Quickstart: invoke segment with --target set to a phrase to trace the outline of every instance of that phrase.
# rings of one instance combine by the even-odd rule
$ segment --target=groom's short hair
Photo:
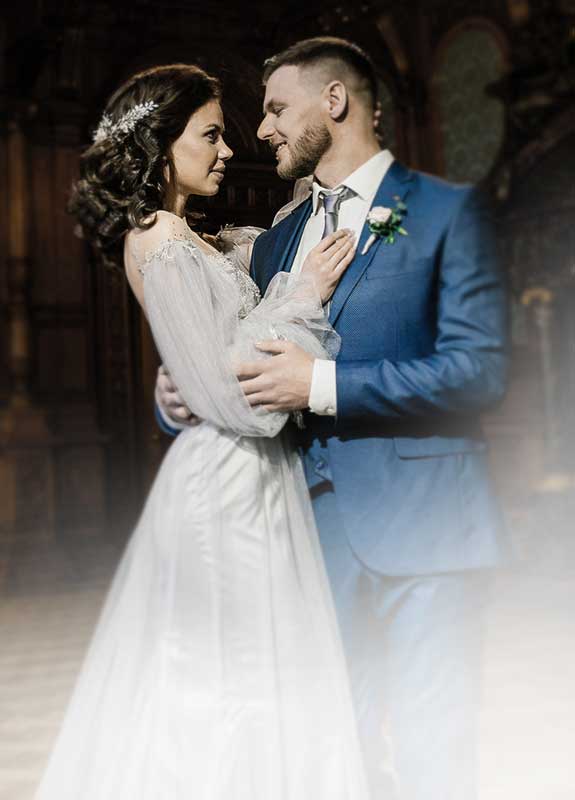
[[[273,73],[282,66],[315,67],[325,67],[327,80],[352,78],[357,92],[361,93],[373,108],[376,104],[378,93],[377,74],[373,63],[368,55],[355,43],[335,37],[313,37],[299,41],[264,62],[263,83],[265,85]]]

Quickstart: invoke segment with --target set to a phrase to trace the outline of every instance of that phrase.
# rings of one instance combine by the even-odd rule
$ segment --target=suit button
[[[320,470],[325,469],[326,465],[327,467],[326,461],[320,458],[316,463],[316,469]]]

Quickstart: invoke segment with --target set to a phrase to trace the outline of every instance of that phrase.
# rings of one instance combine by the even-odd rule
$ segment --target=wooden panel
[[[58,282],[55,270],[56,258],[53,195],[53,151],[51,147],[43,146],[33,147],[31,171],[33,184],[31,200],[33,217],[33,233],[32,254],[34,275],[31,287],[31,303],[56,304],[58,300]]]
[[[14,450],[10,453],[15,476],[16,496],[16,528],[15,533],[21,535],[51,535],[53,530],[54,516],[54,482],[52,453],[49,448],[39,447],[31,447]]]
[[[86,331],[80,328],[45,328],[37,331],[36,357],[37,363],[35,389],[43,394],[58,394],[65,401],[64,392],[87,392],[89,385],[87,358],[87,352]]]
[[[57,508],[56,529],[57,536],[71,531],[76,535],[80,533],[97,533],[105,529],[106,517],[106,467],[104,450],[100,445],[66,446],[57,450],[55,459]]]
[[[7,538],[13,528],[16,517],[16,477],[10,461],[3,453],[0,457],[0,540]],[[0,571],[0,582],[2,576]],[[2,555],[0,551],[0,560]]]
[[[42,144],[34,146],[32,156],[34,235],[33,251],[34,277],[32,288],[32,304],[82,304],[85,299],[85,262],[84,245],[74,234],[74,219],[65,211],[71,184],[77,172],[78,153],[75,149]]]
[[[86,295],[86,272],[87,268],[84,242],[73,233],[77,222],[66,210],[72,184],[78,173],[78,152],[76,148],[67,148],[59,147],[54,151],[55,169],[55,183],[53,191],[55,234],[56,266],[58,277],[58,288],[59,302],[64,304],[83,303],[91,301]]]
[[[7,191],[0,191],[0,198],[0,399],[7,394],[9,387],[7,356],[7,341],[8,331],[6,311],[7,293],[7,265],[6,256],[8,252],[8,233],[7,229],[9,197]],[[0,136],[0,175],[7,176],[7,153],[5,137]]]

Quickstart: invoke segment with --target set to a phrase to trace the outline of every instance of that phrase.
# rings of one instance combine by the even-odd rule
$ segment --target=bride
[[[194,66],[180,64],[152,69],[130,78],[110,99],[92,145],[82,157],[82,176],[75,186],[70,207],[106,263],[123,263],[131,286],[148,319],[159,351],[187,404],[202,422],[181,432],[168,451],[113,582],[36,800],[364,800],[367,796],[342,650],[301,464],[283,429],[288,416],[249,408],[234,374],[234,362],[258,357],[255,342],[271,336],[293,340],[318,357],[335,357],[339,342],[321,310],[352,257],[354,242],[345,231],[325,239],[310,255],[299,279],[280,272],[262,299],[246,271],[254,228],[224,233],[226,256],[187,226],[186,205],[190,195],[216,195],[232,152],[225,143],[218,81]]]

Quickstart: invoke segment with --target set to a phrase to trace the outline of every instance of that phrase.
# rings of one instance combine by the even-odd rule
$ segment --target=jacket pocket
[[[483,452],[488,448],[485,440],[480,438],[431,436],[429,437],[394,437],[394,444],[398,457],[405,459],[411,459],[446,456],[464,453]]]

